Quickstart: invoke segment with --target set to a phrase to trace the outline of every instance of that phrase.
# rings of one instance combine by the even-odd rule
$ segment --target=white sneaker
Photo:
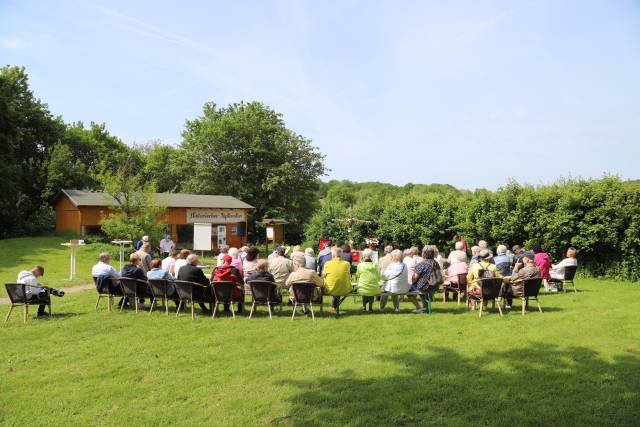
[[[396,308],[392,311],[394,311],[394,313],[400,313],[400,309]]]
[[[412,310],[412,313],[416,314],[424,312],[423,311],[423,309],[421,308],[414,308],[416,309]]]

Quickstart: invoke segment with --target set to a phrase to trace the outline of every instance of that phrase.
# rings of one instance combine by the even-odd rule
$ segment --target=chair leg
[[[99,301],[100,303],[101,296],[99,293],[96,301],[95,309],[97,310],[98,309]]]
[[[269,300],[267,303],[269,314],[270,319],[272,319],[272,312],[271,303]]]
[[[212,318],[215,318],[216,316],[218,306],[217,301],[214,305],[214,307],[212,311]]]
[[[251,319],[253,313],[256,305],[256,304],[255,300],[252,304],[251,310],[250,312],[249,319]]]
[[[461,292],[462,291],[458,290],[457,295],[457,304],[460,305],[461,301]]]
[[[49,301],[48,304],[49,317],[50,319],[52,315],[51,306],[51,301]]]
[[[14,304],[10,304],[12,305],[10,306],[9,311],[5,319],[4,325],[5,324],[6,324],[9,319],[11,314],[14,307]]]
[[[523,296],[521,299],[522,304],[521,313],[522,316],[526,315],[525,314],[526,308],[526,300]]]
[[[169,316],[169,310],[168,303],[169,305],[168,298],[166,296],[163,298],[163,302],[165,307],[166,315]]]
[[[138,311],[138,298],[137,293],[134,297],[134,302],[135,312],[137,315]]]
[[[310,306],[311,316],[312,314],[312,319],[315,323],[315,316],[313,308],[313,302],[311,302],[309,306]]]
[[[233,319],[236,320],[236,317],[234,308],[234,304],[232,300],[230,302],[230,307]]]
[[[27,322],[28,314],[28,304],[25,303],[24,305],[23,316],[23,323],[25,323]]]
[[[537,299],[535,299],[540,313],[542,313],[543,312],[541,306],[537,297],[535,298]]]
[[[111,312],[113,307],[113,296],[109,295],[108,298],[107,305],[108,303],[108,312]]]
[[[484,300],[481,298],[477,304],[478,305],[479,303],[479,318],[483,317],[482,316],[482,315],[484,304],[483,305]]]
[[[182,300],[179,300],[179,302],[176,312],[176,317],[179,317],[179,315],[181,308],[182,304]]]
[[[296,312],[297,305],[297,301],[294,302],[292,317],[291,316],[291,320],[295,320],[294,319]]]
[[[195,320],[195,305],[194,301],[191,301],[191,316],[192,320]]]
[[[152,312],[154,307],[154,305],[156,302],[156,297],[154,296],[152,300],[149,312],[149,316]]]
[[[501,306],[501,302],[502,301],[498,300],[496,305],[497,305],[499,312],[500,316],[503,316],[503,314]]]
[[[121,313],[125,305],[125,302],[127,298],[123,296],[122,302],[120,306],[120,310],[119,310]]]

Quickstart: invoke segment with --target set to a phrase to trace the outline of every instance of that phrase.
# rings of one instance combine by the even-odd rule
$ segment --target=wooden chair
[[[120,287],[124,297],[128,299],[133,302],[135,308],[135,312],[138,313],[138,299],[149,295],[148,287],[147,282],[139,279],[126,277],[121,277],[120,282]],[[124,306],[124,301],[122,305],[121,303],[120,312],[121,312]]]
[[[122,296],[122,293],[119,287],[116,287],[114,283],[112,278],[103,276],[101,277],[93,277],[94,282],[98,296],[96,302],[95,308],[97,311],[101,298],[106,295],[107,299],[108,311],[111,312],[113,305],[113,296]],[[122,304],[123,306],[125,301],[123,297]]]
[[[233,305],[233,292],[239,286],[235,282],[229,281],[217,281],[211,283],[213,291],[214,299],[214,307],[212,317],[215,318],[217,311],[218,306],[221,304],[229,304],[234,321],[236,317]]]
[[[538,299],[539,291],[542,285],[542,279],[537,279],[529,279],[523,280],[522,293],[521,295],[513,295],[516,297],[520,297],[522,304],[522,316],[524,316],[527,308],[529,299],[533,299],[537,302],[538,309],[542,314],[542,309]]]
[[[566,288],[568,284],[569,285],[573,286],[575,293],[577,293],[577,289],[574,282],[575,275],[577,270],[577,266],[566,266],[564,272],[564,279],[562,280],[563,288],[563,292],[567,293],[566,292]]]
[[[271,305],[277,303],[278,303],[277,289],[275,283],[267,281],[262,281],[254,280],[248,282],[251,289],[252,299],[253,301],[249,317],[250,319],[257,305],[266,305],[268,308],[270,320],[272,317],[272,310]]]
[[[152,298],[151,306],[149,312],[151,314],[155,306],[157,299],[161,300],[165,309],[167,317],[169,315],[168,300],[168,290],[171,284],[168,280],[162,279],[149,279],[147,283],[148,283],[149,288]]]
[[[451,283],[443,285],[443,302],[446,302],[446,296],[447,292],[454,292],[457,296],[457,302],[459,306],[461,299],[461,293],[466,292],[467,284],[467,274],[465,273],[456,274],[457,278],[457,283]],[[450,276],[446,278],[448,279],[455,276]]]
[[[308,304],[310,308],[312,318],[315,322],[315,316],[313,308],[313,303],[317,300],[315,297],[315,292],[317,288],[316,283],[294,283],[291,285],[294,296],[294,303],[293,312],[291,320],[294,320],[296,314],[297,304]]]
[[[6,324],[10,317],[15,306],[23,305],[23,322],[26,323],[28,316],[28,309],[29,305],[39,305],[44,303],[47,304],[49,312],[49,317],[51,317],[51,300],[47,290],[45,300],[32,301],[28,298],[26,292],[27,288],[34,288],[39,289],[39,288],[31,285],[16,283],[6,283],[5,287],[11,303],[9,310],[4,323]]]
[[[212,290],[210,286],[205,286],[201,284],[187,281],[175,280],[174,283],[179,300],[179,304],[176,313],[177,318],[184,303],[191,302],[191,316],[192,320],[195,320],[195,303],[200,303],[204,304],[208,303],[212,305],[214,304],[214,298]]]

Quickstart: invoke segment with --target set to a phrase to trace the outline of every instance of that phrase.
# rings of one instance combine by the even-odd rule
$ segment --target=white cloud
[[[18,51],[22,50],[26,47],[26,43],[21,39],[13,37],[0,37],[0,48],[2,49]]]

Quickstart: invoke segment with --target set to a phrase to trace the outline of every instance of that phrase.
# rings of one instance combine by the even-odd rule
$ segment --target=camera
[[[58,290],[53,288],[49,288],[49,294],[52,295],[59,297],[63,297],[65,294],[65,292],[63,291]]]

